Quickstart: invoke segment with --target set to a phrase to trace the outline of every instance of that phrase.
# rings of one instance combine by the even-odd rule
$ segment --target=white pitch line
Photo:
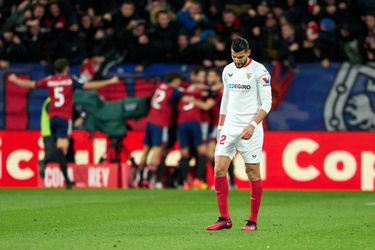
[[[375,202],[369,202],[371,203],[366,203],[367,206],[375,206]]]

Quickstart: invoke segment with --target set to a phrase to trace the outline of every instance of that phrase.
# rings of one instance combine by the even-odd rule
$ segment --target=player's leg
[[[206,179],[207,156],[207,144],[206,142],[208,130],[208,124],[206,124],[202,130],[202,125],[196,122],[197,123],[192,123],[192,130],[193,134],[192,136],[193,140],[193,144],[197,151],[196,167],[197,171],[197,177],[193,184],[194,184],[194,187],[203,190],[207,188]]]
[[[258,163],[247,163],[245,164],[246,168],[246,173],[250,182],[251,189],[250,194],[250,215],[248,219],[248,223],[242,229],[242,230],[247,231],[251,231],[256,230],[257,226],[257,224],[258,214],[261,202],[263,189],[262,184],[260,173],[260,164]]]
[[[189,187],[187,182],[187,178],[189,167],[189,135],[188,124],[184,123],[179,125],[178,130],[178,137],[180,145],[180,151],[181,157],[179,165],[178,180],[178,184],[184,188],[184,189],[188,189]]]
[[[243,158],[245,163],[246,173],[248,177],[250,184],[250,215],[247,224],[241,229],[244,231],[252,231],[257,229],[257,224],[258,214],[261,202],[263,189],[262,184],[260,172],[260,162],[262,158],[263,132],[262,126],[259,126],[259,128],[257,127],[252,137],[248,140],[243,140],[241,139],[238,145],[238,150]]]
[[[70,121],[65,120],[57,117],[55,117],[50,120],[51,126],[51,130],[56,139],[56,148],[57,146],[56,154],[56,158],[59,164],[66,182],[66,186],[69,190],[75,183],[69,179],[67,171],[68,169],[66,155],[68,151],[69,144],[69,140],[68,137],[71,133],[71,127]]]
[[[38,161],[39,169],[40,167],[39,171],[40,177],[44,179],[45,175],[45,170],[48,163],[56,161],[58,159],[55,159],[57,153],[56,152],[57,148],[56,147],[56,143],[53,137],[54,136],[44,136],[43,138],[44,150],[45,154],[43,159]]]
[[[228,169],[233,158],[235,154],[236,150],[234,143],[235,138],[238,137],[239,131],[235,131],[234,129],[230,129],[230,131],[224,127],[221,133],[220,141],[218,143],[216,147],[215,156],[214,178],[216,195],[220,216],[217,222],[205,228],[208,230],[215,230],[226,229],[231,228],[232,224],[230,220],[229,212],[228,207],[228,199],[229,187],[228,183],[227,176]]]
[[[143,146],[142,153],[139,164],[136,167],[136,173],[134,177],[133,184],[132,183],[133,188],[137,188],[141,186],[143,181],[144,171],[147,161],[148,156],[150,152],[152,145],[152,133],[153,133],[152,129],[152,125],[148,122],[146,125],[146,129],[143,142]]]
[[[160,146],[153,146],[151,149],[151,158],[149,164],[148,163],[144,169],[143,176],[143,183],[142,185],[147,188],[153,188],[155,184],[155,180],[154,177],[158,166],[159,166],[161,157],[162,147]]]
[[[158,169],[160,166],[162,155],[164,151],[164,149],[167,145],[168,141],[168,128],[166,127],[162,127],[156,126],[155,128],[157,131],[156,135],[153,139],[152,156],[150,162],[147,167],[149,171],[147,178],[148,182],[152,184],[151,187],[156,187],[157,181],[155,177]],[[161,183],[158,183],[157,188],[161,189]]]
[[[168,150],[164,148],[163,149],[161,153],[161,157],[160,162],[157,168],[156,175],[156,179],[155,188],[158,189],[163,189],[162,178],[164,174],[166,165],[165,164],[166,159]]]
[[[232,223],[230,219],[229,211],[228,206],[228,201],[229,187],[227,177],[227,173],[231,160],[231,158],[227,156],[222,156],[220,155],[215,157],[215,188],[218,207],[219,213],[220,214],[219,218],[215,223],[211,225],[206,227],[206,230],[215,230],[228,229],[232,227]]]
[[[140,187],[142,184],[144,174],[144,170],[146,165],[148,155],[151,149],[149,145],[145,144],[144,144],[140,161],[137,167],[135,177],[133,181],[133,187],[136,188]],[[147,133],[145,136],[146,139],[147,135]]]

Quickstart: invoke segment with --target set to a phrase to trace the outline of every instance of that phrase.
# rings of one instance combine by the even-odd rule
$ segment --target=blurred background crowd
[[[253,50],[252,57],[264,63],[280,61],[291,70],[297,70],[296,62],[320,62],[323,67],[328,67],[331,61],[337,62],[348,61],[352,63],[363,63],[375,60],[375,0],[289,0],[271,1],[253,0],[249,1],[241,0],[185,0],[68,0],[0,0],[0,25],[1,29],[0,48],[0,68],[7,68],[10,62],[39,62],[44,66],[61,57],[67,57],[72,64],[79,64],[88,58],[105,58],[117,63],[137,63],[139,72],[147,64],[155,62],[172,62],[221,67],[230,62],[230,40],[241,35],[249,40]]]

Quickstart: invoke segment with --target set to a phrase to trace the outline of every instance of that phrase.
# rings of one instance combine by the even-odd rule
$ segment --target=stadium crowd
[[[375,60],[375,3],[369,0],[310,0],[298,1],[294,0],[274,1],[254,0],[250,1],[238,0],[211,0],[207,1],[191,0],[182,1],[172,0],[108,0],[104,1],[62,0],[53,1],[43,0],[1,0],[0,5],[0,24],[1,28],[0,49],[0,67],[5,68],[11,62],[40,62],[46,65],[63,56],[68,58],[71,64],[79,64],[87,58],[102,56],[118,62],[126,63],[131,62],[141,64],[140,71],[145,64],[156,62],[172,62],[198,64],[221,67],[230,61],[228,50],[231,39],[241,36],[249,40],[253,50],[252,58],[262,62],[281,61],[292,70],[296,68],[296,62],[321,62],[323,67],[327,67],[331,61],[349,61],[353,63],[362,63]]]

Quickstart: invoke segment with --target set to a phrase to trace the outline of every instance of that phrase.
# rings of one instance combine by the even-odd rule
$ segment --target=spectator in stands
[[[25,61],[26,56],[28,52],[26,48],[22,42],[19,36],[10,28],[5,27],[3,31],[2,37],[0,39],[0,59],[10,61],[14,61],[18,62],[21,61]]]
[[[170,12],[167,10],[161,10],[156,13],[156,25],[150,34],[151,46],[154,52],[155,59],[158,61],[168,61],[172,59],[173,53],[176,49],[178,28],[175,22],[171,20]]]
[[[254,53],[255,53],[266,62],[273,62],[279,58],[278,51],[281,41],[281,37],[279,28],[277,25],[277,21],[274,12],[268,12],[266,16],[265,25],[262,27],[261,31],[260,44],[254,49]]]
[[[127,32],[124,37],[125,40],[123,42],[127,43],[127,52],[125,60],[128,62],[137,63],[138,65],[135,72],[143,72],[144,66],[148,64],[152,59],[152,53],[150,53],[152,46],[149,36],[148,31],[146,28],[146,23],[144,19],[140,19],[135,22],[135,25],[132,30]]]
[[[196,52],[196,51],[195,47],[190,44],[190,38],[188,33],[183,31],[178,34],[177,41],[177,48],[175,52],[173,53],[174,57],[174,61],[176,62],[189,64],[198,63],[196,56],[195,58]]]
[[[90,14],[84,14],[83,16],[82,14],[80,21],[79,34],[78,34],[80,39],[84,42],[86,51],[87,51],[88,55],[88,56],[92,56],[96,44],[95,39],[95,37],[97,30],[93,25],[92,18],[88,15]]]
[[[371,62],[375,61],[375,15],[374,13],[370,13],[366,15],[365,16],[366,31],[364,45],[366,56],[367,61],[371,61]]]
[[[361,45],[360,39],[356,31],[355,24],[351,23],[347,22],[349,23],[342,23],[338,28],[339,42],[340,40],[339,46],[340,50],[339,55],[342,56],[341,61],[348,61],[353,64],[360,64],[364,62],[363,56],[362,43]]]
[[[203,25],[208,23],[208,19],[207,18],[202,11],[202,7],[200,1],[198,0],[186,0],[185,4],[181,10],[177,12],[177,20],[182,26],[185,30],[190,31],[194,29],[197,25],[202,24],[204,24]]]
[[[210,40],[212,45],[207,51],[206,54],[205,58],[202,63],[205,67],[218,67],[220,68],[226,66],[230,60],[230,58],[228,58],[228,49],[224,40],[219,37],[215,37]]]
[[[299,51],[301,47],[301,41],[297,34],[293,25],[289,23],[286,23],[281,26],[281,33],[282,41],[281,46],[278,53],[279,53],[279,57],[283,64],[287,66],[289,69],[293,70],[297,70],[296,59],[297,54]]]
[[[339,53],[338,52],[338,48],[337,44],[338,44],[337,38],[335,30],[335,25],[332,19],[328,18],[324,18],[320,20],[320,21],[318,37],[315,44],[316,48],[319,49],[319,53],[317,56],[320,61],[323,68],[328,68],[329,64],[330,66],[330,61],[336,61],[338,57]]]
[[[160,11],[167,12],[168,16],[170,20],[175,20],[176,18],[175,13],[170,10],[169,9],[168,5],[165,0],[150,0],[152,1],[148,1],[148,5],[147,5],[146,9],[149,13],[149,21],[151,25],[157,25],[158,23],[158,15]]]
[[[239,18],[236,14],[232,9],[226,9],[223,11],[222,18],[222,22],[217,25],[216,26],[216,33],[220,36],[224,38],[226,43],[230,43],[231,39],[231,33],[241,27],[241,22]]]
[[[45,46],[46,41],[44,36],[41,31],[40,24],[38,20],[34,20],[36,21],[31,21],[27,22],[27,31],[23,38],[24,44],[26,46],[27,52],[27,59],[31,61],[41,62],[39,63],[44,64],[45,64],[44,59],[45,61],[45,55],[43,54]]]

